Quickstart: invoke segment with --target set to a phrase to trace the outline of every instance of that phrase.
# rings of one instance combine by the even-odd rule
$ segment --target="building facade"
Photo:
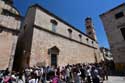
[[[125,69],[125,55],[124,57],[125,53],[125,3],[124,3],[120,5],[115,8],[112,9],[107,12],[104,13],[100,15],[101,18],[105,28],[105,30],[107,34],[109,42],[111,49],[112,54],[114,59],[115,64],[117,69],[121,71]]]
[[[21,35],[20,35],[16,53],[15,57],[18,56],[16,59],[15,63],[21,64],[19,65],[15,65],[15,71],[17,67],[18,68],[22,69],[27,66],[31,66],[35,65],[39,63],[43,63],[46,65],[56,66],[58,65],[62,66],[67,64],[86,63],[92,63],[99,62],[100,60],[98,43],[97,42],[95,39],[95,35],[93,36],[87,35],[77,29],[73,26],[64,21],[55,15],[51,13],[47,10],[36,4],[29,7],[24,22],[22,26]],[[89,19],[87,20],[85,20],[86,24],[91,26],[92,22],[93,21]],[[86,21],[90,20],[88,21],[91,21],[87,23]],[[86,28],[88,29],[92,28],[90,27],[91,28]],[[92,33],[94,32],[92,31],[91,31]]]
[[[16,45],[17,43],[18,35],[20,27],[20,15],[16,8],[12,6],[12,3],[14,3],[10,0],[0,0],[0,69],[6,69],[7,67],[11,67],[11,66],[13,63],[13,58],[12,58],[15,54]]]
[[[8,67],[11,72],[12,68],[13,70],[20,71],[24,69],[24,68],[28,66],[32,66],[40,64],[47,66],[47,65],[56,66],[60,65],[61,66],[69,64],[84,63],[91,63],[100,62],[100,53],[97,40],[96,41],[96,37],[92,21],[93,20],[89,17],[85,19],[86,29],[89,32],[86,34],[77,29],[73,26],[58,17],[42,7],[36,4],[29,7],[26,15],[23,22],[20,20],[22,19],[20,15],[18,10],[14,7],[13,6],[13,1],[11,0],[1,0],[0,3],[0,70],[5,69]]]

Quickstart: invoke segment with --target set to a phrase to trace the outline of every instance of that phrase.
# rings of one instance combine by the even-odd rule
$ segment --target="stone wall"
[[[2,0],[0,0],[0,14],[4,8],[5,9],[17,15],[19,15],[19,11],[16,9],[15,9],[14,5],[12,8],[12,5],[8,4],[7,4]]]
[[[7,4],[3,1],[1,0],[0,3],[0,70],[5,69],[6,69],[8,66],[10,71],[11,70],[13,65],[13,61],[15,53],[16,45],[19,31],[20,27],[20,17],[18,20],[17,18],[13,16],[13,15],[17,16],[19,16],[19,12],[11,5]],[[7,12],[2,13],[5,9]],[[10,14],[8,13],[12,13]],[[11,14],[12,14],[13,14],[12,16]]]
[[[34,24],[37,27],[33,27],[33,35],[31,51],[30,62],[31,67],[39,62],[46,62],[46,65],[50,65],[51,64],[50,61],[51,60],[50,57],[51,57],[48,53],[48,49],[49,49],[55,46],[60,50],[60,52],[58,56],[58,65],[64,65],[68,64],[83,63],[94,63],[95,61],[95,55],[98,60],[96,61],[99,61],[99,56],[98,43],[93,40],[86,35],[81,32],[74,29],[74,27],[69,26],[63,22],[51,15],[37,7],[34,8],[36,8]],[[56,31],[57,32],[53,32],[52,30],[52,26],[51,19],[55,20],[57,22]],[[72,37],[70,40],[68,29],[71,29],[72,31]],[[79,34],[83,35],[82,36],[82,41],[80,41]],[[88,37],[88,41],[86,40]],[[94,47],[96,48],[98,49],[94,49]],[[93,41],[93,45],[92,42],[92,40]]]
[[[0,71],[2,69],[6,69],[8,67],[9,63],[10,56],[12,48],[13,41],[12,38],[13,40],[13,35],[10,33],[6,32],[2,32],[1,34],[0,32]]]
[[[15,18],[10,16],[0,15],[0,26],[3,26],[9,29],[18,30],[20,29],[20,24],[21,24],[20,20],[16,20]]]
[[[19,16],[19,12],[13,7],[11,5],[7,4],[3,1],[0,1],[0,26],[3,26],[10,29],[14,29],[17,30],[18,29],[19,31],[20,27],[20,20],[16,19],[17,17],[15,17],[7,15],[3,15],[2,12],[5,10],[15,15],[16,16],[16,15]]]
[[[125,4],[120,6],[116,8],[115,8],[111,11],[108,12],[101,15],[102,22],[103,22],[106,33],[108,38],[111,49],[111,51],[113,55],[115,63],[125,63],[125,55],[124,57],[125,53],[125,41],[121,33],[120,28],[125,27],[125,16],[121,17],[123,18],[116,19],[115,17],[115,13],[116,14],[122,11],[124,12],[124,16],[125,15]]]
[[[64,65],[68,64],[83,63],[87,63],[85,62],[91,63],[95,62],[94,53],[95,50],[92,48],[85,45],[83,45],[79,43],[77,43],[71,40],[66,39],[61,37],[45,31],[44,30],[40,30],[34,27],[33,38],[32,45],[31,56],[30,61],[30,65],[34,65],[38,62],[46,62],[46,65],[50,65],[50,62],[51,58],[50,60],[51,55],[48,54],[48,49],[49,49],[55,46],[60,50],[58,57],[58,65]]]
[[[81,38],[82,41],[80,42],[87,44],[91,46],[98,47],[97,43],[93,40],[87,36],[84,34],[74,29],[76,27],[72,28],[72,27],[67,25],[63,22],[56,18],[51,15],[50,15],[47,13],[43,11],[36,7],[36,11],[35,20],[34,24],[48,30],[52,31],[52,23],[50,21],[53,19],[58,23],[56,27],[56,33],[60,34],[64,36],[69,37],[69,34],[68,29],[71,29],[72,31],[72,39],[77,40],[75,41],[80,41],[79,33],[80,35],[81,33],[82,38],[81,36],[82,40]],[[88,38],[88,41],[85,40]],[[93,45],[92,42],[92,40],[93,41]]]

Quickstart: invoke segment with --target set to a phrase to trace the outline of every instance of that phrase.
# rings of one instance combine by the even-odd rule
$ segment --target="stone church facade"
[[[17,34],[16,34],[16,41],[14,41],[11,37],[10,40],[16,43],[13,44],[15,45],[14,47],[12,43],[4,42],[12,46],[7,46],[11,48],[7,50],[10,54],[7,54],[5,58],[9,58],[8,59],[9,62],[6,62],[8,65],[10,61],[10,66],[9,64],[10,71],[13,67],[13,70],[19,71],[23,69],[28,66],[33,66],[38,64],[39,63],[45,63],[43,64],[47,66],[47,65],[58,66],[58,65],[62,66],[67,64],[86,63],[91,63],[100,62],[100,54],[98,44],[97,42],[95,33],[92,22],[92,19],[88,17],[85,20],[87,34],[84,33],[77,29],[73,26],[61,19],[57,16],[53,14],[47,10],[37,4],[36,4],[29,7],[27,13],[21,26],[21,29],[19,29],[19,26],[15,28],[21,32]],[[0,54],[2,54],[5,52],[0,51]],[[14,52],[14,55],[12,55],[12,52]],[[2,58],[3,56],[4,55],[0,55]],[[5,67],[9,67],[6,65],[5,65]],[[14,37],[15,37],[15,36],[11,36]],[[16,49],[11,49],[14,48]],[[4,61],[2,62],[5,63]],[[1,67],[1,62],[0,64]],[[1,61],[1,57],[0,60]]]
[[[23,53],[19,53],[24,55],[21,57],[23,60],[23,62],[19,64],[21,65],[24,66],[30,65],[31,66],[38,64],[37,63],[43,62],[47,65],[58,65],[62,66],[67,64],[86,63],[93,63],[98,61],[99,63],[99,55],[98,44],[96,40],[94,37],[90,37],[82,32],[78,30],[74,27],[61,19],[48,11],[40,6],[36,4],[37,5],[33,5],[28,9],[22,28],[22,33],[19,39],[19,50],[20,48],[24,48],[22,50]],[[89,33],[95,35],[95,34],[93,31],[93,26],[91,29],[91,18],[90,21],[86,22],[86,26],[90,26],[86,29],[89,29]],[[18,60],[19,59],[15,59],[17,60],[20,62],[22,62]],[[89,17],[88,19],[85,20],[89,20]],[[18,56],[20,55],[18,54],[17,54]],[[21,47],[20,46],[24,45]]]

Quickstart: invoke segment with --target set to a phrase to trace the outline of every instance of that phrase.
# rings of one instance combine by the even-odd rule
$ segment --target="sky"
[[[22,16],[25,16],[27,10],[30,5],[35,4],[39,4],[43,7],[56,15],[70,24],[74,26],[78,29],[85,33],[85,26],[84,19],[89,16],[93,19],[93,21],[97,37],[99,44],[100,47],[103,47],[110,48],[105,31],[104,32],[104,28],[101,20],[99,16],[101,14],[121,4],[125,2],[125,0],[14,0],[14,5],[20,12]]]

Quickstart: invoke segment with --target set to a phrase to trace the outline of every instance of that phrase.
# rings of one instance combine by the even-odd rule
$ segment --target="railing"
[[[14,17],[8,16],[0,15],[0,25],[6,27],[6,28],[15,29],[19,29],[20,27],[21,22],[20,21],[15,19]]]

